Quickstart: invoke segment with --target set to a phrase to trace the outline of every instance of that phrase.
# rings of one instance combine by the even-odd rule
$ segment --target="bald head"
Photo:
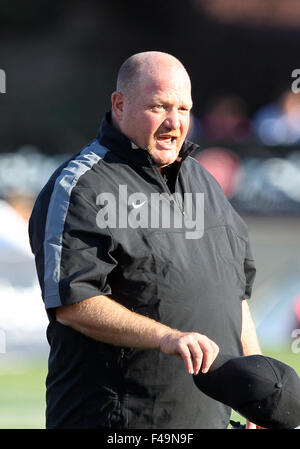
[[[147,79],[158,81],[162,75],[174,73],[179,74],[186,79],[187,84],[190,84],[190,80],[186,70],[182,63],[175,57],[167,53],[155,51],[148,51],[135,54],[129,57],[121,66],[118,74],[116,90],[124,95],[129,99],[136,94],[141,85],[141,81],[143,82]]]
[[[140,148],[146,149],[159,169],[174,162],[178,156],[188,130],[190,110],[192,106],[191,89],[190,80],[185,68],[179,60],[170,54],[151,51],[136,54],[127,59],[120,68],[117,83],[117,89],[112,95],[112,124]]]

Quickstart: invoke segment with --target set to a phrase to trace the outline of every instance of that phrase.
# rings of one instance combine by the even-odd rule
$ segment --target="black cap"
[[[288,429],[295,428],[300,425],[300,379],[295,370],[287,364],[273,358],[260,355],[255,355],[235,357],[227,355],[219,354],[206,374],[193,375],[193,379],[197,387],[204,393],[212,398],[229,406],[245,418],[261,427],[275,429]]]

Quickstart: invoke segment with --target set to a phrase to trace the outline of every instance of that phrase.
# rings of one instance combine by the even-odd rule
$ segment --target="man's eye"
[[[153,104],[152,109],[158,110],[160,110],[164,109],[164,105],[154,105]]]

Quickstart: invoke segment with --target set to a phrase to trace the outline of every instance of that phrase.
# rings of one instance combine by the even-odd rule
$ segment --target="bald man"
[[[56,170],[38,197],[30,220],[29,233],[49,322],[47,333],[50,348],[47,393],[46,428],[107,428],[126,429],[227,428],[231,409],[199,392],[194,385],[191,374],[206,373],[220,350],[233,355],[261,353],[247,301],[250,296],[255,270],[245,224],[231,207],[216,181],[189,154],[198,147],[186,140],[192,103],[190,78],[182,63],[172,55],[160,52],[144,52],[132,56],[125,61],[119,71],[116,90],[111,97],[112,107],[103,120],[98,136],[85,148]]]

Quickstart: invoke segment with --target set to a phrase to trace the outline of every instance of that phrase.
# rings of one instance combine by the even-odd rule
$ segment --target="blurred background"
[[[299,0],[225,0],[194,0],[178,1],[134,0],[70,1],[30,0],[26,2],[0,0],[0,69],[6,74],[0,90],[0,428],[43,428],[48,348],[45,333],[47,324],[27,235],[27,223],[36,196],[57,166],[95,137],[103,115],[110,107],[110,96],[115,86],[117,72],[122,62],[133,53],[148,50],[166,51],[178,57],[186,67],[192,80],[194,104],[189,139],[199,143],[201,149],[193,156],[215,176],[232,204],[243,217],[248,225],[257,267],[257,276],[250,305],[264,353],[278,358],[294,367],[300,375],[300,95],[300,6]]]

